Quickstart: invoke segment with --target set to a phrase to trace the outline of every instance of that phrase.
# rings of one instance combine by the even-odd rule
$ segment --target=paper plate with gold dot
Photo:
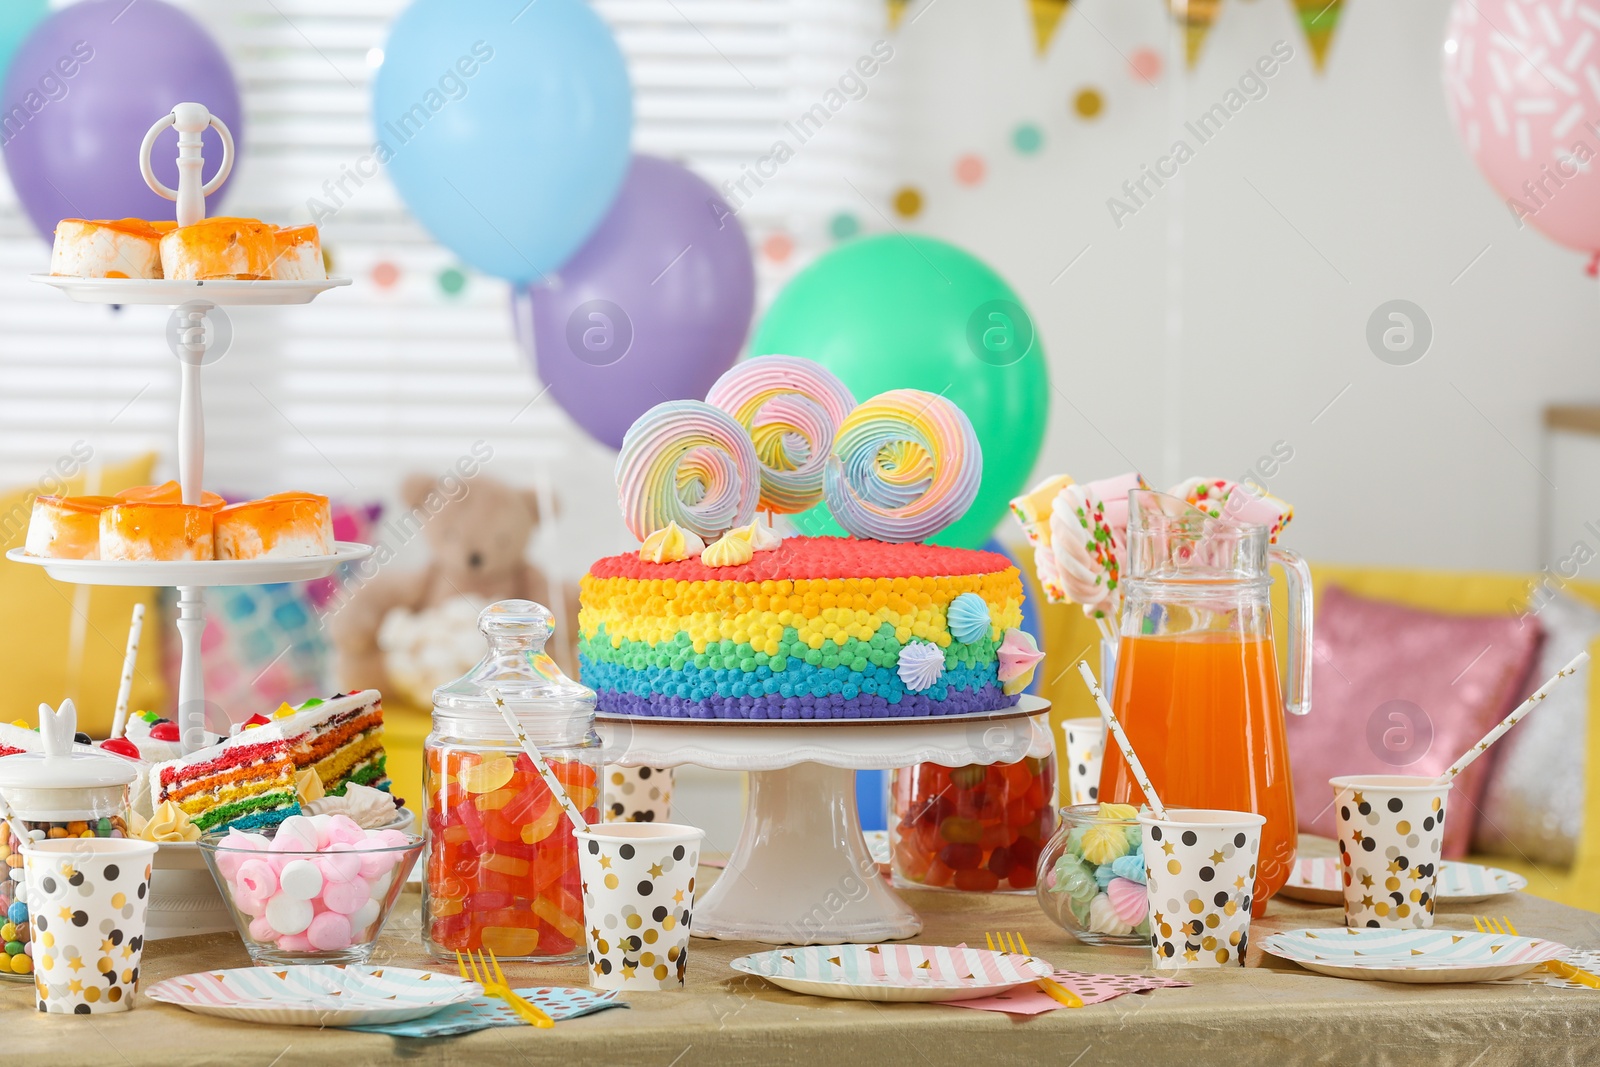
[[[763,978],[789,991],[830,998],[894,1002],[942,1002],[966,1000],[998,994],[1052,973],[1051,964],[1029,955],[966,948],[899,944],[790,946],[738,958],[729,963],[733,969]]]

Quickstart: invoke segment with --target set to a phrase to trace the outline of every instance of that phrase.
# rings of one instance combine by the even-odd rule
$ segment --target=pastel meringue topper
[[[1044,657],[1032,635],[1020,629],[1013,628],[1006,631],[997,654],[998,660],[997,677],[1007,695],[1023,692],[1031,682],[1037,667]]]
[[[904,646],[899,653],[897,671],[898,675],[908,690],[919,692],[929,689],[938,682],[944,671],[944,653],[937,646],[926,642],[916,641]]]
[[[695,533],[685,530],[674,521],[669,521],[666,526],[650,534],[645,540],[639,552],[640,559],[647,562],[662,563],[676,562],[701,554],[706,548],[705,542]]]
[[[947,627],[952,637],[962,644],[974,644],[990,635],[991,613],[987,601],[977,593],[965,592],[952,599],[946,611]]]
[[[705,549],[701,554],[701,561],[706,567],[715,568],[737,566],[749,563],[755,554],[750,540],[734,531],[730,531]]]

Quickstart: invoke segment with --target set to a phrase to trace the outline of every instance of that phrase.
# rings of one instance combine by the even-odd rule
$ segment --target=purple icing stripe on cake
[[[767,696],[735,698],[714,697],[701,701],[677,697],[656,696],[649,698],[613,690],[599,690],[597,704],[600,711],[611,714],[686,719],[791,720],[933,717],[1003,709],[1017,705],[1019,696],[1005,694],[999,685],[986,685],[980,688],[952,692],[943,700],[936,701],[918,694],[907,694],[894,706],[881,697],[864,695],[848,700],[837,696],[829,698]]]

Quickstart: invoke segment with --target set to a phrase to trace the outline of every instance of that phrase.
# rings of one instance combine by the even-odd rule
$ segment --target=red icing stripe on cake
[[[734,567],[708,568],[696,557],[668,564],[644,562],[636,552],[599,559],[589,570],[595,578],[672,579],[687,581],[753,581],[828,578],[887,578],[966,575],[1003,572],[1013,566],[1010,560],[997,553],[913,543],[902,544],[834,537],[793,537],[785,539],[777,549],[757,554],[750,563]]]
[[[287,758],[288,743],[282,739],[264,743],[223,746],[217,756],[185,766],[166,765],[160,769],[160,784],[163,789],[171,789],[176,780],[191,781],[223,773],[230,769],[265,760],[279,760]]]

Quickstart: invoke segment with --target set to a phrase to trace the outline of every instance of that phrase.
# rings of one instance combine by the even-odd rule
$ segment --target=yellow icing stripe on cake
[[[841,645],[849,639],[869,640],[888,622],[904,640],[917,637],[947,648],[951,640],[943,608],[929,608],[903,613],[880,608],[877,612],[827,607],[811,617],[791,611],[750,611],[733,615],[706,613],[666,616],[641,614],[622,605],[584,606],[578,624],[582,636],[593,638],[603,625],[615,648],[625,641],[640,641],[653,644],[674,639],[681,632],[706,641],[725,640],[751,644],[758,652],[767,644],[775,646],[787,628],[794,628],[802,640],[816,648],[829,639]],[[1021,624],[1021,600],[1014,597],[990,603],[992,627],[998,625],[1000,631]]]

